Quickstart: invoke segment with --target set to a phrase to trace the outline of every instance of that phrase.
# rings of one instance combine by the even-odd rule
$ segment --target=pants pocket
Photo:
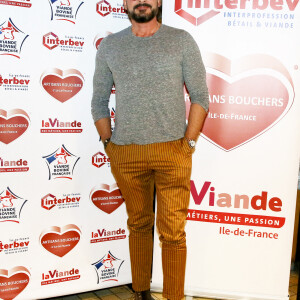
[[[114,144],[110,141],[107,145],[105,149],[105,151],[109,158],[110,156],[111,158],[111,152],[112,154],[111,149],[113,145],[111,144]]]

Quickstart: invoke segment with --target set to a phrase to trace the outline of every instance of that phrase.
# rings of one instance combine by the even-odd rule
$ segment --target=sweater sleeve
[[[92,116],[95,122],[100,119],[105,118],[110,118],[110,113],[108,105],[109,105],[109,101],[113,84],[113,77],[110,69],[107,63],[105,55],[105,45],[106,40],[104,39],[101,43],[98,49],[96,56],[96,62],[94,75],[93,80],[93,94],[91,104],[91,108]]]
[[[197,44],[193,38],[188,32],[183,32],[185,33],[183,43],[183,78],[191,98],[191,103],[199,103],[207,112],[209,105],[209,97],[208,90],[206,82],[206,71],[202,59],[199,48]]]

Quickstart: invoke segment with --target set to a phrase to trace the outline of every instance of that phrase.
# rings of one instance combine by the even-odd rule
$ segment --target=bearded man
[[[161,0],[124,0],[124,6],[133,25],[103,39],[97,52],[94,79],[94,90],[92,102],[92,114],[98,131],[110,160],[112,172],[125,200],[128,215],[129,241],[134,299],[151,299],[150,288],[153,244],[153,225],[154,221],[153,202],[155,186],[157,201],[157,213],[156,222],[162,247],[163,287],[163,297],[172,300],[181,300],[184,296],[184,286],[186,255],[186,235],[184,230],[190,195],[190,181],[192,161],[192,154],[208,110],[208,93],[206,83],[206,74],[198,47],[191,35],[184,31],[160,24],[157,19]],[[112,133],[109,107],[108,106],[111,90],[115,84],[116,94],[115,127]],[[184,93],[184,82],[191,97],[191,107],[187,126]]]

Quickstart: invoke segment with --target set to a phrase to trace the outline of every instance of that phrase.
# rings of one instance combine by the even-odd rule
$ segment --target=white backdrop
[[[288,299],[289,278],[300,143],[299,128],[300,99],[298,94],[300,89],[299,56],[300,7],[297,1],[196,1],[173,0],[164,2],[163,21],[168,25],[185,29],[191,33],[199,45],[207,71],[207,77],[210,95],[210,111],[193,157],[190,208],[186,227],[188,250],[185,293],[189,295],[236,299]],[[159,241],[156,235],[152,288],[158,291],[162,289],[162,277]]]
[[[91,117],[90,106],[96,49],[101,39],[111,32],[115,32],[129,25],[127,17],[121,9],[122,1],[38,0],[27,0],[0,1],[0,200],[0,299],[39,299],[119,285],[131,282],[128,242],[127,217],[124,203],[110,170],[109,160],[104,151]],[[113,116],[114,97],[112,97],[112,112]]]

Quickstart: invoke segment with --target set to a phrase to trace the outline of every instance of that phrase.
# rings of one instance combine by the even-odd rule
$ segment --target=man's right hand
[[[95,122],[95,125],[98,132],[100,136],[103,143],[104,144],[106,140],[110,140],[111,136],[111,119],[109,118],[102,118]]]

